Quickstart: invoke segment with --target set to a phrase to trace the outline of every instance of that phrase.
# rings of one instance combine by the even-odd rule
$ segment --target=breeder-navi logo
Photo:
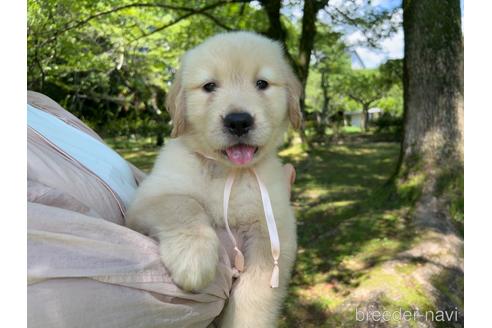
[[[399,321],[423,321],[421,320],[436,322],[458,322],[459,311],[456,307],[454,310],[442,310],[421,312],[417,309],[412,311],[400,309],[396,311],[365,310],[364,311],[356,307],[356,321],[378,322]]]

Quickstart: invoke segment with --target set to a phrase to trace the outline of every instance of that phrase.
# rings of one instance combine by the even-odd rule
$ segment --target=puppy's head
[[[257,34],[246,32],[234,32],[215,36],[186,53],[182,59],[181,67],[167,97],[167,107],[174,123],[172,137],[182,136],[186,144],[194,151],[217,158],[226,165],[235,166],[251,166],[267,154],[274,152],[287,128],[290,120],[293,127],[298,128],[301,122],[299,99],[301,91],[300,84],[283,56],[283,50],[279,44]]]

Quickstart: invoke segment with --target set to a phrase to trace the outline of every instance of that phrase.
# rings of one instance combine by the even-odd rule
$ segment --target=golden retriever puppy
[[[224,228],[223,202],[225,181],[232,169],[237,172],[230,196],[228,221],[231,228],[244,236],[243,252],[245,260],[244,268],[235,284],[221,319],[221,327],[274,327],[287,287],[296,252],[296,222],[289,201],[288,183],[276,152],[290,123],[296,128],[300,126],[301,116],[299,105],[300,85],[284,57],[282,48],[278,43],[257,34],[246,32],[233,32],[214,36],[184,55],[175,80],[167,97],[167,106],[173,121],[172,139],[163,147],[152,171],[140,187],[128,213],[127,222],[129,226],[158,238],[163,262],[178,285],[187,291],[197,291],[207,286],[215,277],[218,261],[219,240],[214,228]],[[280,240],[279,275],[279,288],[269,288],[273,265],[270,241],[259,186],[250,168],[254,168],[269,193]]]

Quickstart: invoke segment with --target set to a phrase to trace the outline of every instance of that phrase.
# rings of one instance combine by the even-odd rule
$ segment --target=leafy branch
[[[216,2],[198,9],[161,3],[133,3],[112,8],[108,10],[93,14],[79,21],[69,23],[63,28],[51,34],[43,43],[43,45],[53,41],[60,35],[74,29],[80,28],[95,19],[102,17],[124,10],[131,8],[158,8],[185,12],[187,13],[158,28],[149,33],[141,35],[138,39],[142,38],[163,30],[178,23],[179,22],[193,15],[199,14],[211,20],[220,27],[226,30],[233,30],[211,14],[206,12],[221,6],[234,3],[245,3],[250,1],[244,0],[226,0]]]
[[[333,6],[329,6],[322,9],[329,16],[333,23],[343,25],[347,24],[352,26],[362,33],[365,39],[365,44],[373,48],[379,48],[378,41],[383,37],[388,37],[398,30],[397,29],[400,23],[391,19],[396,14],[397,14],[401,8],[397,7],[389,11],[377,12],[370,10],[362,15],[356,15],[357,11],[351,7],[343,9]]]

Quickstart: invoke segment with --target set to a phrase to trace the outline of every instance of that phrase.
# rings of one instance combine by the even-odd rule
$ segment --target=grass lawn
[[[412,201],[416,197],[413,183],[398,189],[385,183],[394,171],[399,151],[399,143],[354,143],[354,144],[317,146],[308,156],[299,146],[285,149],[279,153],[283,161],[293,163],[297,170],[297,180],[293,189],[293,205],[297,212],[299,246],[297,259],[287,301],[280,322],[280,327],[338,327],[342,321],[346,323],[354,318],[352,309],[342,314],[339,309],[349,298],[354,290],[362,290],[378,284],[391,284],[393,290],[388,293],[387,306],[411,307],[425,305],[425,301],[414,286],[405,281],[406,270],[413,268],[401,268],[401,273],[391,276],[381,271],[381,264],[412,245],[414,236],[408,227]],[[145,171],[149,170],[156,155],[156,148],[148,145],[150,140],[125,142],[113,138],[107,142],[131,162]]]
[[[111,148],[115,150],[128,161],[143,171],[147,173],[151,170],[159,149],[155,145],[155,139],[151,138],[145,138],[131,139],[119,137],[115,138],[109,138],[105,139],[106,142]]]
[[[399,143],[356,143],[343,145],[328,145],[315,148],[308,156],[298,148],[285,149],[279,153],[285,161],[294,163],[297,170],[298,178],[293,189],[293,198],[298,220],[298,235],[299,247],[296,265],[280,327],[338,327],[343,321],[345,326],[351,326],[348,321],[355,319],[352,308],[346,313],[340,313],[340,308],[355,289],[363,290],[367,283],[369,291],[371,284],[386,284],[392,277],[386,277],[380,269],[380,265],[411,246],[414,236],[408,226],[408,215],[416,195],[412,183],[397,191],[393,184],[386,184],[390,175],[394,172],[399,152]],[[413,293],[395,291],[395,299],[410,296],[409,304],[399,304],[404,307],[413,307],[411,297]],[[394,287],[398,289],[406,288],[395,281]]]
[[[357,134],[362,132],[361,128],[357,126],[342,126],[340,130],[341,133],[346,134]],[[328,129],[328,134],[332,134],[333,132],[333,130],[329,128]]]

